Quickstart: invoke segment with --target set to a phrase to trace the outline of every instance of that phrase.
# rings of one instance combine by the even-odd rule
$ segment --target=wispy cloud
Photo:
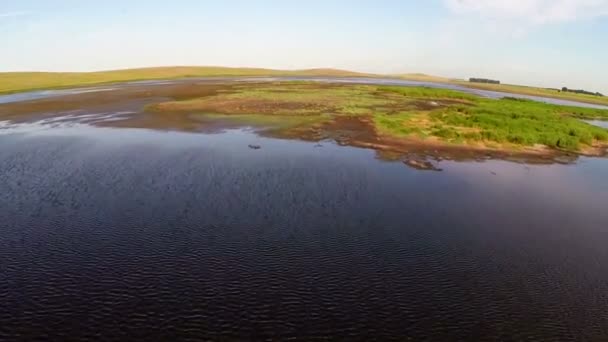
[[[527,23],[535,25],[574,21],[604,16],[608,16],[608,0],[444,0],[445,5],[454,12],[460,14],[474,14],[486,19],[497,20],[507,20]]]
[[[0,12],[0,19],[5,18],[11,18],[16,17],[25,16],[30,14],[30,12],[24,11],[11,11],[7,12]]]

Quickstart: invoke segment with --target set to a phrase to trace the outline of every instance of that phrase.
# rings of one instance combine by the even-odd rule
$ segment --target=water
[[[48,98],[70,95],[83,94],[91,92],[103,92],[116,90],[118,88],[108,87],[90,87],[88,88],[73,89],[57,90],[43,90],[23,92],[5,95],[0,95],[0,104],[34,100]]]
[[[608,129],[608,121],[598,120],[583,120],[588,123],[599,127],[606,128]]]
[[[114,84],[111,86],[102,86],[82,88],[58,90],[49,90],[25,92],[5,95],[0,95],[0,104],[34,100],[69,95],[73,95],[94,92],[103,92],[141,86],[160,86],[174,84],[185,83],[195,81],[206,83],[224,83],[228,81],[241,82],[258,82],[262,81],[266,82],[277,81],[311,81],[337,83],[346,83],[380,85],[427,87],[456,90],[488,98],[499,99],[505,97],[510,97],[526,99],[558,105],[573,106],[602,109],[608,109],[608,106],[539,96],[535,96],[485,90],[474,89],[458,85],[434,82],[412,81],[387,78],[365,78],[349,77],[345,78],[335,77],[205,77],[203,78],[189,78],[181,80],[163,80],[137,81]]]
[[[85,123],[62,120],[49,123],[5,124],[0,131],[0,340],[67,340],[286,339],[290,338],[456,340],[606,340],[608,336],[608,210],[608,160],[581,158],[576,164],[535,166],[502,161],[438,163],[444,172],[417,171],[400,162],[379,161],[374,151],[341,146],[264,138],[245,128],[209,134],[90,127]],[[248,147],[249,143],[261,146],[258,151]]]

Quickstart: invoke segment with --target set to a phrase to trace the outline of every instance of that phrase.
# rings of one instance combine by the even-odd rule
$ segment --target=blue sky
[[[0,71],[48,70],[53,71],[82,71],[165,65],[209,65],[262,67],[288,69],[331,67],[371,72],[394,73],[420,72],[462,78],[473,76],[495,78],[504,82],[557,87],[565,86],[608,92],[608,0],[366,0],[309,0],[305,1],[281,0],[224,0],[220,1],[192,0],[103,0],[1,0],[0,5]]]

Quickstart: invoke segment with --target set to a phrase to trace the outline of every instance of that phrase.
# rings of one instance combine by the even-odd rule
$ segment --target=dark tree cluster
[[[480,83],[498,84],[500,84],[500,82],[499,80],[495,80],[482,78],[471,78],[470,77],[469,82]]]
[[[591,95],[596,96],[603,97],[604,95],[598,92],[593,92],[587,91],[580,89],[569,89],[566,87],[564,87],[560,90],[563,92],[568,92],[582,94]]]

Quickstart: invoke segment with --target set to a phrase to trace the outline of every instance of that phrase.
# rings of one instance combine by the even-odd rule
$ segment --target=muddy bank
[[[218,95],[236,93],[245,89],[257,89],[282,83],[221,83],[192,81],[166,84],[143,84],[99,92],[82,93],[30,101],[0,104],[0,120],[19,122],[64,117],[68,120],[78,120],[96,113],[84,123],[107,127],[123,127],[210,133],[219,132],[227,128],[250,126],[264,135],[277,138],[313,141],[332,140],[341,145],[375,149],[379,158],[395,160],[413,160],[423,164],[429,160],[469,160],[502,159],[532,163],[568,163],[576,160],[578,155],[601,156],[606,155],[606,146],[599,145],[588,148],[578,153],[570,153],[542,147],[524,147],[515,149],[511,146],[492,148],[481,144],[452,144],[434,138],[394,137],[379,133],[373,119],[373,111],[380,110],[389,115],[397,115],[404,111],[434,111],[456,105],[467,105],[467,101],[451,99],[417,99],[401,101],[390,94],[373,92],[370,98],[359,97],[361,108],[353,108],[348,96],[343,98],[326,95],[332,91],[339,95],[344,84],[296,84],[302,92],[317,92],[323,96],[312,99],[289,95],[289,90],[278,88],[272,92],[276,98],[232,99],[224,102],[215,100],[204,103],[203,112],[196,109],[159,111],[149,110],[151,106],[174,101],[215,99]],[[273,120],[245,115],[249,113],[264,114]],[[288,113],[297,113],[298,118],[288,117]],[[209,115],[205,113],[223,113],[227,115]],[[236,113],[244,114],[238,119]],[[123,113],[118,118],[114,113]]]
[[[434,139],[400,138],[392,138],[379,135],[371,122],[371,118],[359,117],[336,117],[331,120],[316,125],[312,127],[298,127],[287,130],[269,130],[262,133],[267,136],[290,139],[298,139],[315,142],[325,140],[335,141],[340,145],[366,148],[376,150],[379,158],[386,160],[401,160],[432,161],[452,160],[463,161],[479,161],[491,159],[497,159],[534,164],[571,163],[579,159],[577,154],[564,152],[543,148],[514,151],[495,149],[481,146],[448,144]]]
[[[99,92],[91,92],[39,99],[30,101],[15,102],[0,104],[0,120],[22,121],[42,116],[55,115],[76,111],[88,112],[103,111],[119,111],[130,110],[142,113],[146,105],[171,100],[181,100],[200,97],[210,96],[231,88],[232,84],[218,84],[194,82],[160,85],[138,85]]]

